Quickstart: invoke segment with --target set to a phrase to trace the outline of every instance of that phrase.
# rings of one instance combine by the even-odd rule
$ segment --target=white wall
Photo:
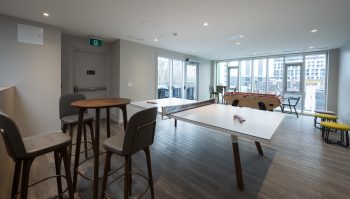
[[[120,88],[119,97],[129,98],[133,101],[152,99],[156,98],[156,87],[157,55],[166,55],[179,58],[183,60],[187,58],[191,58],[199,61],[199,71],[198,100],[209,99],[208,88],[210,83],[211,71],[211,63],[209,60],[205,60],[187,55],[152,47],[124,40],[120,40]],[[128,116],[130,117],[134,111],[132,108],[128,110]],[[132,86],[128,86],[128,82],[132,84]]]
[[[330,51],[329,49],[328,66],[328,80],[327,85],[328,83],[327,90],[327,110],[337,112],[338,100],[338,89],[339,69],[339,49],[331,49]]]
[[[343,122],[349,125],[350,125],[350,107],[349,103],[350,99],[350,40],[345,44],[344,44],[340,50],[340,61],[339,70],[338,101],[338,114],[340,118],[339,121]]]
[[[3,15],[0,15],[0,25],[1,29],[0,34],[0,86],[12,85],[16,87],[16,93],[15,100],[16,108],[15,112],[17,124],[21,132],[24,137],[42,133],[46,133],[52,131],[60,130],[60,123],[58,115],[58,102],[61,91],[60,87],[61,79],[61,30],[55,27],[19,19]],[[38,45],[19,43],[17,41],[17,23],[20,23],[40,27],[44,29],[44,45]]]

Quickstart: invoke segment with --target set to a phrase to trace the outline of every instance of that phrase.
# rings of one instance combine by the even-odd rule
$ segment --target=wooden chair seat
[[[63,147],[66,147],[70,145],[71,140],[70,136],[66,135],[61,132],[55,132],[53,133],[39,135],[31,137],[23,138],[24,145],[27,153],[26,154],[25,158],[33,157],[42,155],[49,152],[54,151]]]

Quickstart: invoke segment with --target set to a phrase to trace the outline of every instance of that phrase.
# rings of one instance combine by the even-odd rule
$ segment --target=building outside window
[[[325,109],[327,70],[327,53],[304,53],[306,54],[292,55],[285,55],[262,58],[243,59],[237,60],[221,61],[217,63],[217,85],[226,85],[229,79],[228,70],[232,64],[238,66],[240,72],[239,73],[238,81],[239,89],[236,91],[245,92],[266,93],[280,95],[300,97],[300,100],[297,107],[298,110],[305,113],[312,113],[317,109]]]

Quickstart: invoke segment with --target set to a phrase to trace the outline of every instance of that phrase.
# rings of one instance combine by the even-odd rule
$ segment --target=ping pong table
[[[234,163],[235,167],[237,185],[240,190],[244,189],[239,150],[238,143],[238,137],[246,139],[255,142],[256,147],[260,156],[264,156],[260,143],[268,144],[284,118],[284,114],[279,112],[264,111],[260,110],[242,107],[236,107],[228,105],[216,104],[214,99],[205,101],[198,102],[193,100],[180,99],[176,98],[166,98],[162,99],[150,100],[136,102],[132,102],[131,105],[141,108],[145,108],[158,107],[158,112],[162,114],[162,117],[166,117],[175,119],[175,127],[177,119],[178,120],[201,126],[223,133],[230,135],[232,143]],[[238,120],[233,118],[234,115],[242,116],[245,120],[243,123]]]

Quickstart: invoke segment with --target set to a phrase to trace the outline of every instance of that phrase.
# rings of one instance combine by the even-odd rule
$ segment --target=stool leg
[[[28,191],[29,176],[30,172],[31,165],[34,159],[24,159],[23,162],[22,180],[21,189],[21,194],[20,199],[27,199]]]
[[[87,123],[89,127],[90,131],[91,139],[93,148],[94,146],[94,134],[92,121]]]
[[[64,133],[66,133],[67,125],[68,124],[63,124],[62,131]]]
[[[346,137],[346,145],[348,148],[349,144],[349,137],[348,130],[345,131]]]
[[[61,163],[60,159],[61,160],[57,151],[54,152],[55,163],[56,175],[57,175],[56,180],[57,178],[57,186],[59,198],[60,199],[64,198],[62,196],[62,189],[61,172]]]
[[[151,161],[149,147],[146,147],[144,150],[146,156],[147,166],[148,173],[149,183],[151,194],[151,198],[154,199],[154,195],[153,180],[152,174]]]
[[[69,158],[70,160],[70,154],[68,152],[67,148],[63,148],[61,152],[61,156],[63,157],[63,161],[65,169],[66,179],[67,183],[68,193],[70,199],[74,199],[73,187],[72,182],[72,178],[70,170],[70,164]]]
[[[132,172],[131,174],[132,170],[132,156],[130,156],[129,165],[129,196],[133,195],[132,194]]]
[[[87,139],[86,128],[86,124],[84,121],[83,125],[83,129],[84,141],[84,148],[85,150],[84,151],[86,160],[88,158],[88,154]]]
[[[314,117],[314,127],[317,128],[316,126],[317,118],[318,117]]]
[[[124,170],[125,168],[124,175],[124,199],[128,199],[129,195],[129,176],[130,168],[129,170],[130,162],[129,164],[130,158],[129,156],[125,156],[125,166]]]
[[[328,144],[329,142],[329,136],[330,128],[326,128],[326,133],[325,137],[327,137],[325,139]]]
[[[340,135],[341,143],[344,144],[344,131],[342,130],[340,130]]]
[[[108,173],[110,169],[110,161],[112,153],[108,151],[107,150],[106,157],[104,171],[103,175],[103,179],[101,193],[101,199],[104,199],[105,198],[105,194],[107,181]]]
[[[71,138],[71,140],[73,140],[73,133],[75,125],[74,127],[74,125],[70,125],[70,134],[69,134]],[[71,141],[70,145],[69,146],[69,161],[71,161],[72,146],[73,142]]]
[[[20,177],[21,172],[22,162],[21,160],[17,161],[16,160],[15,167],[13,181],[12,188],[11,199],[15,199],[17,198],[16,196],[18,189],[18,188]]]

